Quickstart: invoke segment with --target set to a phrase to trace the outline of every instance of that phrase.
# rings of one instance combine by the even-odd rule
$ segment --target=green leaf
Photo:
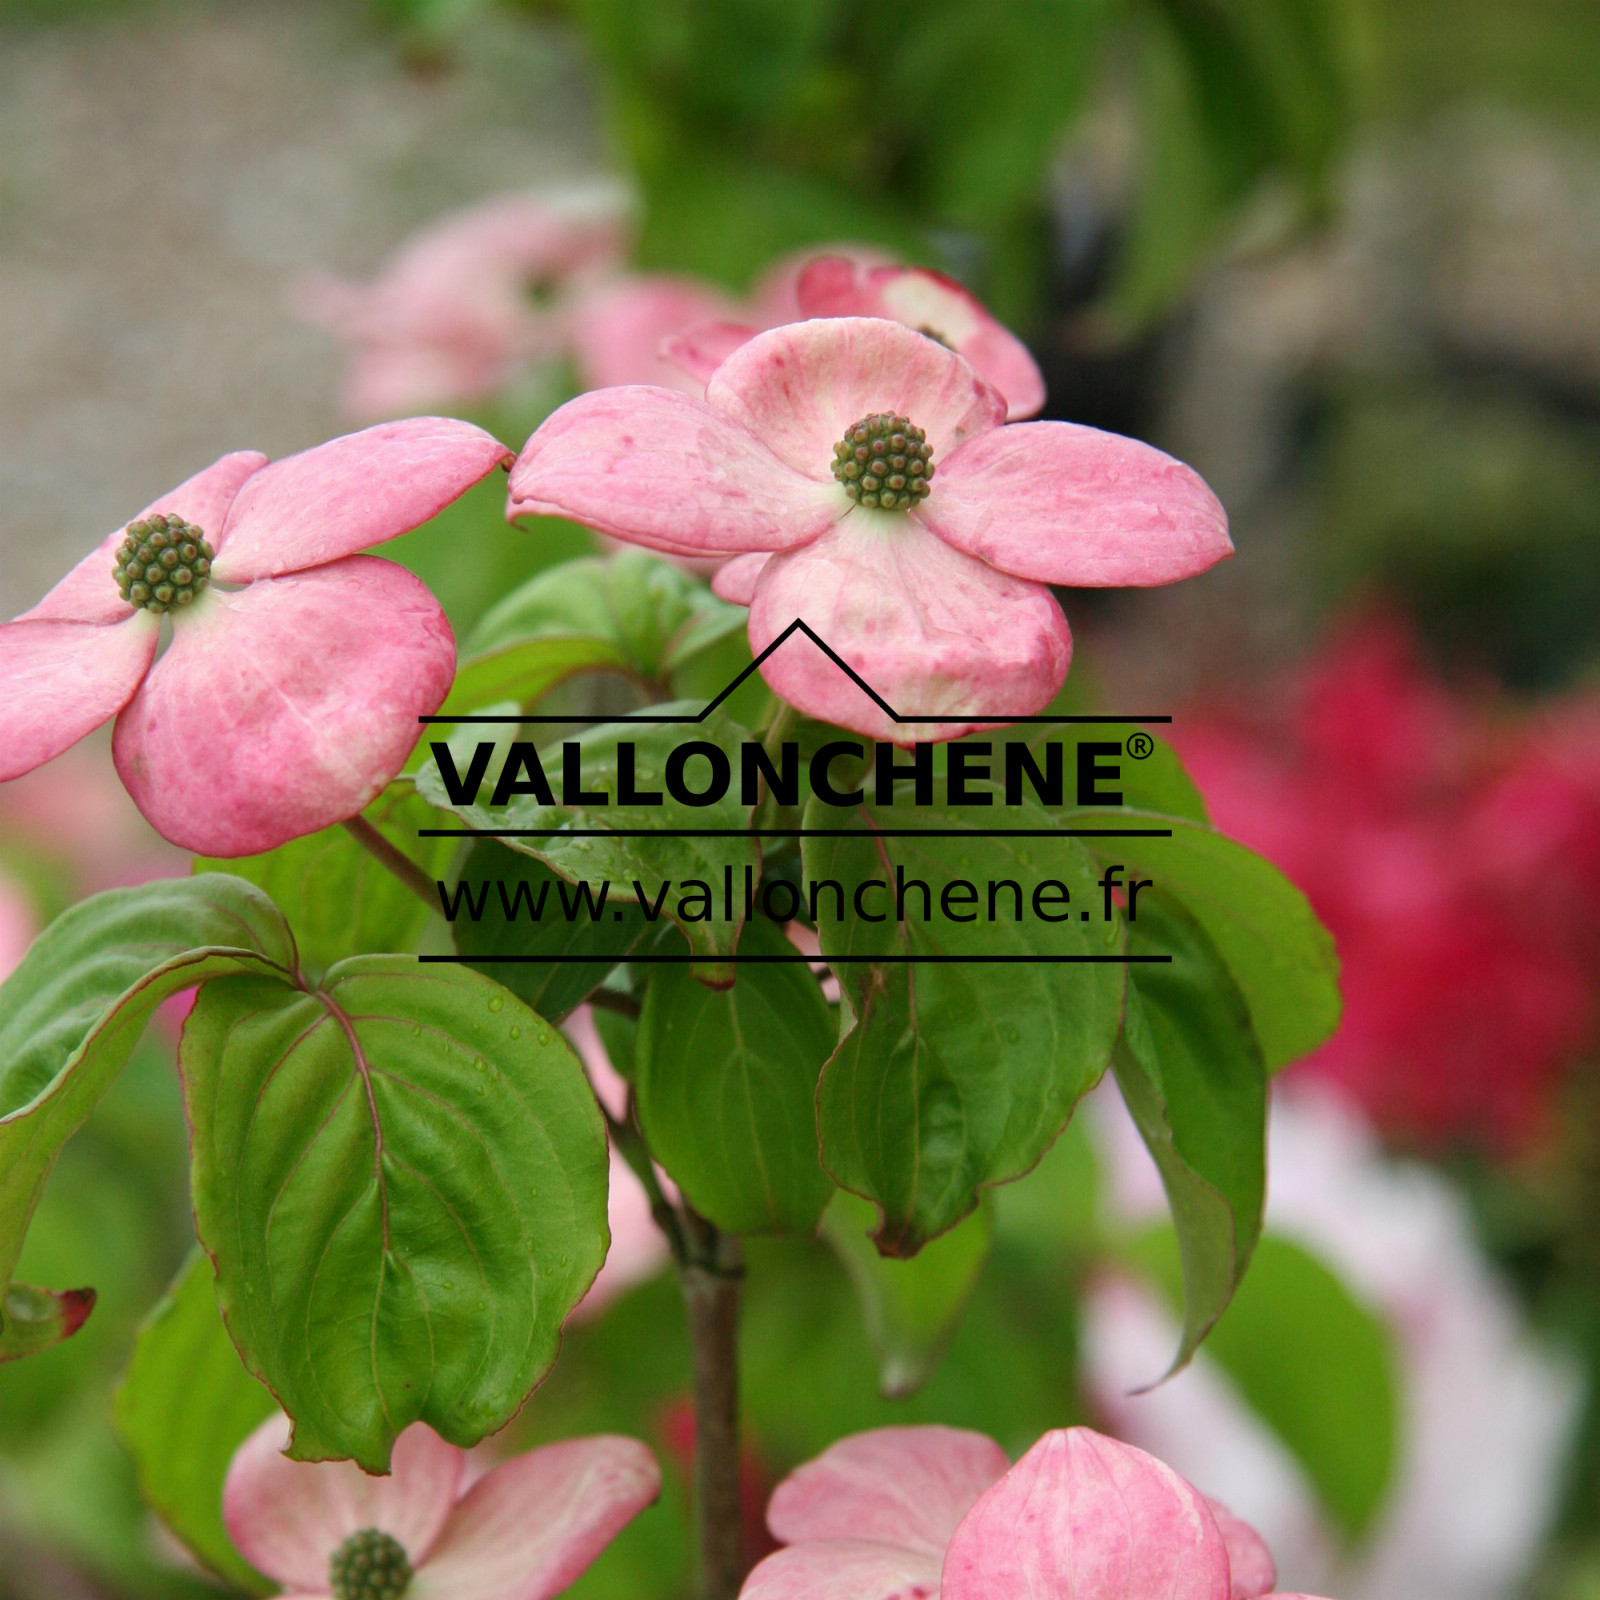
[[[881,1392],[890,1399],[905,1396],[920,1388],[936,1369],[988,1258],[992,1232],[988,1210],[982,1209],[957,1227],[926,1245],[912,1261],[882,1257],[870,1240],[877,1212],[870,1203],[839,1189],[821,1222],[823,1236],[840,1258],[855,1285],[869,1339],[879,1360]]]
[[[199,1561],[229,1583],[254,1595],[274,1594],[275,1587],[240,1556],[230,1540],[222,1516],[222,1488],[233,1455],[245,1438],[277,1408],[269,1391],[247,1372],[225,1329],[217,1305],[212,1268],[198,1248],[140,1329],[128,1369],[115,1397],[115,1418],[118,1434],[136,1462],[141,1496]]]
[[[638,1029],[638,1019],[595,1005],[591,1013],[600,1040],[612,1065],[622,1077],[630,1082],[634,1079]]]
[[[259,890],[237,878],[210,874],[106,892],[79,903],[50,924],[0,988],[0,1284],[9,1284],[33,1210],[61,1146],[80,1127],[121,1070],[156,1006],[175,993],[224,973],[269,972],[286,981],[297,964],[293,940],[279,912]]]
[[[953,5],[922,15],[902,48],[887,53],[886,73],[908,121],[923,125],[923,182],[941,215],[970,223],[1035,199],[1066,127],[1079,116],[1104,34],[1109,7],[1103,0],[1010,0],[1001,6]]]
[[[337,825],[256,856],[225,860],[197,857],[195,872],[226,872],[258,885],[284,913],[292,926],[303,966],[315,975],[339,960],[354,953],[411,952],[430,918],[427,906],[356,842],[344,827]],[[421,799],[407,780],[391,784],[365,812],[365,817],[430,876],[444,876],[455,851],[454,840],[419,838],[417,830],[451,821]]]
[[[488,660],[511,647],[531,644],[585,646],[597,657],[592,665],[631,671],[647,680],[664,680],[679,643],[710,625],[725,629],[741,624],[746,612],[715,597],[699,579],[655,555],[636,549],[623,549],[610,555],[573,561],[538,576],[507,597],[483,618],[466,646],[466,667]],[[530,699],[537,696],[503,692],[486,697]]]
[[[458,953],[473,959],[468,964],[506,986],[532,1009],[557,1021],[579,1004],[638,943],[650,926],[637,902],[623,901],[597,918],[563,915],[564,904],[577,904],[577,890],[550,867],[493,839],[475,842],[459,881],[476,893],[479,886],[488,885],[476,918],[460,902],[451,928]],[[571,959],[588,954],[592,961]]]
[[[1339,8],[1322,0],[1162,0],[1142,11],[1142,179],[1111,310],[1124,323],[1135,323],[1167,309],[1208,253],[1221,242],[1243,203],[1268,175],[1282,179],[1314,210],[1324,203],[1327,178],[1351,127],[1351,77]]]
[[[607,900],[600,921],[612,916],[613,902],[647,902],[647,921],[673,923],[687,936],[701,980],[726,986],[733,978],[725,958],[733,952],[743,925],[746,873],[759,880],[760,854],[756,841],[745,834],[751,811],[740,799],[740,750],[747,732],[718,711],[699,724],[601,724],[577,736],[584,782],[597,793],[619,794],[619,745],[634,747],[636,784],[665,794],[661,779],[674,748],[691,739],[717,745],[730,763],[731,783],[724,797],[707,806],[688,806],[667,795],[661,804],[633,805],[608,804],[574,809],[542,805],[536,795],[520,795],[498,808],[489,803],[499,764],[493,763],[476,802],[452,803],[434,761],[427,762],[417,776],[418,789],[432,804],[451,811],[473,829],[535,829],[535,836],[505,840],[510,848],[543,862],[568,883],[591,884],[597,901],[603,886]],[[563,753],[559,744],[539,753],[554,795],[561,793]],[[737,838],[669,837],[673,829],[733,830]],[[654,706],[654,713],[692,715],[700,708],[680,701]],[[689,783],[703,784],[704,757],[696,757]],[[563,829],[611,829],[599,837],[574,837]],[[630,942],[624,934],[615,945],[620,961]]]
[[[754,662],[748,636],[748,613],[744,608],[728,607],[732,615],[702,611],[677,636],[665,658],[669,685],[673,697],[706,705],[717,699]],[[748,728],[767,727],[779,702],[759,674],[752,672],[719,707],[737,722]]]
[[[1170,963],[1132,965],[1124,1030],[1113,1061],[1122,1096],[1161,1174],[1177,1234],[1183,1269],[1183,1336],[1172,1371],[1185,1365],[1227,1306],[1242,1278],[1259,1234],[1265,1194],[1266,1072],[1245,1001],[1205,932],[1174,902],[1147,892],[1140,897],[1137,919],[1129,924],[1129,953],[1171,955]]]
[[[0,1329],[0,1362],[14,1361],[50,1348],[69,1338],[79,1330],[94,1308],[96,1293],[92,1288],[56,1292],[14,1283],[3,1294],[4,1319]]]
[[[818,1103],[824,1165],[842,1186],[877,1202],[885,1214],[876,1241],[885,1254],[908,1256],[973,1211],[981,1188],[1015,1179],[1033,1167],[1107,1065],[1121,1017],[1125,970],[1116,960],[1123,946],[1120,918],[1105,922],[1092,859],[1073,838],[987,838],[988,829],[1049,828],[1053,819],[1032,804],[1006,807],[997,802],[984,810],[945,807],[937,786],[933,808],[864,806],[853,812],[808,805],[805,825],[848,828],[847,838],[805,840],[805,871],[825,955],[890,958],[902,954],[992,958],[986,964],[840,961],[836,967],[850,1010],[841,1042],[823,1072]],[[900,874],[929,885],[929,920],[919,891],[908,889],[905,921],[897,923],[892,891],[867,891],[866,908],[885,907],[883,923],[841,916],[829,881],[842,885],[848,903],[869,879],[895,881]],[[976,921],[953,921],[941,911],[945,889],[962,880],[977,885]],[[1034,909],[1033,890],[1048,880],[1063,887],[1071,897],[1064,920],[1049,920]],[[892,838],[873,831],[877,828],[959,829],[953,839]],[[1028,956],[1100,957],[1094,964],[1031,962]],[[1045,902],[1048,918],[1063,917],[1058,902]],[[1019,885],[1021,918],[1014,898],[1004,883]]]
[[[1249,1273],[1207,1341],[1207,1354],[1223,1368],[1251,1407],[1297,1458],[1334,1524],[1352,1541],[1366,1531],[1381,1508],[1397,1462],[1399,1375],[1392,1337],[1379,1315],[1358,1300],[1325,1264],[1301,1246],[1269,1231],[1260,1238]],[[1171,1231],[1161,1226],[1133,1244],[1131,1257],[1158,1283],[1174,1306],[1182,1301],[1182,1270]]]
[[[1338,961],[1332,939],[1302,894],[1277,868],[1242,845],[1208,827],[1179,818],[1094,807],[1058,813],[1062,825],[1074,828],[1147,826],[1170,828],[1171,838],[1121,838],[1090,842],[1102,863],[1123,863],[1129,877],[1148,875],[1157,889],[1173,895],[1204,929],[1243,992],[1268,1070],[1273,1071],[1310,1053],[1331,1036],[1339,1021]]]
[[[180,1056],[192,1134],[194,1207],[201,1240],[216,1264],[222,1314],[250,1370],[268,1384],[295,1422],[295,1458],[354,1457],[367,1471],[386,1471],[394,1437],[417,1419],[465,1447],[504,1426],[555,1359],[561,1324],[593,1280],[606,1251],[607,1145],[599,1111],[580,1064],[555,1030],[498,985],[467,968],[420,967],[413,958],[362,956],[332,968],[314,995],[252,976],[213,982],[203,990],[186,1027]]]
[[[521,640],[465,658],[459,666],[452,688],[439,714],[446,716],[465,716],[503,701],[529,706],[568,678],[585,671],[626,671],[629,662],[621,649],[605,640],[589,638],[543,637]]]
[[[833,1190],[818,1161],[815,1101],[818,1074],[834,1046],[836,1029],[818,982],[805,964],[742,965],[732,989],[717,994],[694,981],[684,967],[663,966],[653,970],[639,1024],[635,1059],[638,1117],[649,1148],[698,1212],[726,1231],[745,1233],[812,1232]],[[791,956],[799,954],[777,926],[760,916],[746,927],[739,948],[740,956]]]
[[[1106,789],[1122,793],[1121,807],[1182,817],[1203,824],[1209,821],[1203,798],[1172,746],[1136,723],[1093,724],[1066,733],[1048,726],[1033,729],[1025,742],[1042,765],[1049,747],[1059,744],[1065,793],[1076,794],[1080,746],[1091,744],[1117,745],[1119,753],[1094,753],[1091,760],[1115,768],[1118,777],[1099,780]],[[1139,760],[1129,753],[1129,741],[1140,734],[1148,740],[1149,756]]]

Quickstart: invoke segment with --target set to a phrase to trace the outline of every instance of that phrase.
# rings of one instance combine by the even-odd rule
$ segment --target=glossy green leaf
[[[1102,863],[1123,863],[1129,877],[1148,877],[1158,890],[1172,894],[1204,929],[1244,994],[1268,1070],[1275,1070],[1311,1052],[1331,1036],[1339,1020],[1338,961],[1332,939],[1302,894],[1277,868],[1242,845],[1208,827],[1179,818],[1096,808],[1059,813],[1063,825],[1073,828],[1145,826],[1170,829],[1170,838],[1120,838],[1089,842]]]
[[[836,1028],[817,981],[806,964],[743,964],[731,989],[717,993],[692,980],[686,967],[657,967],[648,986],[637,1035],[635,1069],[639,1122],[652,1152],[697,1211],[723,1229],[735,1233],[811,1232],[834,1189],[819,1163],[815,1105],[817,1078],[835,1043]],[[741,957],[798,955],[780,929],[761,916],[747,925],[739,947]]]
[[[1096,780],[1096,784],[1122,795],[1121,807],[1181,817],[1204,824],[1209,820],[1202,795],[1183,766],[1174,748],[1162,738],[1135,723],[1084,724],[1065,731],[1059,727],[1044,726],[1031,730],[1026,742],[1041,765],[1047,760],[1046,747],[1059,744],[1064,796],[1069,806],[1087,798],[1080,793],[1078,780],[1080,749],[1087,744],[1115,746],[1117,751],[1089,752],[1086,758],[1092,766],[1103,764],[1117,775]],[[1136,743],[1134,748],[1150,750],[1141,760],[1130,753],[1129,742],[1142,735],[1146,743]]]
[[[222,1518],[222,1488],[231,1459],[241,1442],[277,1407],[269,1391],[247,1372],[225,1329],[217,1305],[212,1268],[197,1248],[142,1327],[115,1402],[115,1426],[136,1464],[141,1495],[169,1529],[203,1565],[235,1587],[257,1596],[274,1593],[276,1587],[237,1554]]]
[[[440,711],[440,716],[462,716],[482,711],[503,700],[529,706],[562,682],[584,671],[626,671],[629,663],[622,649],[608,641],[594,638],[557,636],[517,640],[462,659],[450,693]]]
[[[487,663],[512,647],[538,644],[588,648],[594,656],[593,667],[609,666],[655,682],[665,680],[679,643],[708,626],[725,629],[737,625],[745,612],[715,597],[701,580],[657,556],[639,549],[622,549],[610,555],[569,562],[535,578],[510,595],[484,617],[465,647],[463,674],[477,662]],[[537,696],[506,692],[487,697],[528,700]]]
[[[1169,955],[1170,963],[1132,965],[1123,1035],[1113,1059],[1121,1094],[1162,1176],[1179,1243],[1183,1270],[1183,1335],[1173,1370],[1183,1366],[1225,1310],[1243,1275],[1259,1235],[1265,1194],[1267,1075],[1244,998],[1205,932],[1174,901],[1147,893],[1140,897],[1137,919],[1129,924],[1129,953]]]
[[[261,891],[237,878],[210,874],[105,892],[81,902],[50,924],[0,988],[0,1284],[9,1284],[34,1207],[61,1146],[82,1124],[120,1071],[157,1005],[175,993],[225,973],[266,972],[286,981],[296,966],[295,946],[281,915]]]
[[[1359,1300],[1321,1260],[1297,1243],[1269,1231],[1261,1235],[1250,1270],[1206,1343],[1207,1355],[1222,1367],[1247,1402],[1295,1456],[1335,1525],[1349,1539],[1359,1538],[1382,1508],[1398,1460],[1399,1372],[1392,1336],[1380,1316]],[[1132,1248],[1133,1259],[1152,1276],[1175,1306],[1182,1302],[1182,1270],[1172,1233],[1163,1227],[1141,1237]]]
[[[636,945],[650,927],[638,902],[621,900],[592,917],[579,891],[544,863],[491,839],[475,842],[458,881],[468,891],[463,899],[459,891],[451,930],[458,953],[471,958],[470,965],[507,987],[532,1009],[557,1021],[581,1002]],[[576,917],[566,914],[569,907],[578,909]]]
[[[394,1437],[419,1418],[464,1447],[503,1427],[555,1359],[561,1324],[597,1273],[606,1249],[607,1146],[599,1111],[580,1064],[556,1031],[497,984],[463,967],[421,967],[411,958],[362,956],[332,968],[314,995],[255,977],[209,983],[187,1023],[180,1057],[192,1134],[194,1206],[201,1240],[216,1264],[223,1316],[250,1370],[267,1383],[296,1422],[294,1453],[300,1460],[351,1456],[372,1472],[386,1470]]]
[[[508,847],[545,863],[569,883],[592,885],[594,907],[603,888],[602,923],[623,902],[640,902],[649,924],[675,924],[687,938],[703,981],[727,985],[733,972],[724,958],[732,953],[743,925],[746,873],[759,880],[760,853],[756,842],[745,834],[751,811],[740,799],[740,746],[749,737],[740,726],[716,711],[699,724],[601,724],[577,736],[583,779],[594,793],[619,794],[619,745],[634,747],[636,785],[665,795],[662,803],[567,808],[542,804],[536,795],[523,794],[498,807],[490,803],[500,763],[495,759],[475,801],[452,802],[433,760],[423,765],[416,782],[424,797],[476,829],[536,829],[534,836],[505,839]],[[691,740],[717,745],[729,761],[731,780],[727,793],[712,805],[690,806],[672,798],[661,785],[673,749]],[[539,752],[554,798],[562,793],[563,751],[559,744]],[[730,830],[734,838],[672,837],[674,830]],[[655,714],[694,714],[699,708],[682,701],[654,706]],[[705,784],[705,758],[697,755],[685,781],[697,788]],[[626,917],[615,947],[619,961],[631,943]],[[599,837],[573,837],[569,829],[607,829]]]
[[[827,956],[884,957],[881,961],[840,961],[836,968],[851,1011],[841,1042],[824,1071],[818,1101],[824,1165],[841,1185],[878,1203],[885,1215],[876,1242],[886,1254],[908,1256],[974,1210],[980,1189],[1016,1178],[1031,1169],[1106,1068],[1120,1021],[1124,986],[1121,918],[1106,921],[1093,860],[1073,838],[987,838],[987,830],[1049,827],[1051,818],[1035,806],[862,808],[846,812],[811,803],[806,826],[847,828],[847,838],[805,840],[807,893],[816,892],[822,949]],[[842,885],[849,904],[868,880],[896,882],[897,875],[929,885],[928,921],[920,892],[908,889],[905,920],[897,923],[893,891],[865,890],[864,907],[887,920],[841,919],[828,880]],[[872,831],[891,828],[958,829],[956,839],[906,839]],[[959,880],[977,885],[977,908],[962,911]],[[907,953],[958,959],[916,965],[891,959]],[[1045,882],[1057,885],[1040,914],[1032,896]],[[977,921],[953,921],[943,910],[947,891],[952,909]],[[1071,962],[1037,962],[1035,956],[1071,956]],[[1017,884],[1021,901],[1003,886]]]
[[[343,826],[336,825],[259,855],[234,859],[196,858],[196,872],[227,872],[257,885],[273,900],[291,924],[304,968],[318,974],[338,960],[355,953],[398,953],[412,951],[429,919],[428,907],[352,837]],[[393,782],[363,815],[429,876],[444,876],[455,850],[454,840],[418,837],[421,828],[449,825],[453,820],[422,801],[408,780]]]
[[[902,1397],[920,1388],[936,1368],[988,1258],[993,1228],[985,1208],[926,1246],[911,1261],[883,1257],[870,1240],[878,1216],[873,1204],[839,1189],[823,1217],[822,1234],[841,1260],[855,1285],[868,1337],[879,1360],[881,1393],[889,1397]]]
[[[0,1362],[14,1361],[50,1348],[69,1338],[79,1330],[92,1312],[97,1297],[93,1288],[55,1292],[13,1282],[0,1299],[4,1315],[0,1331]]]

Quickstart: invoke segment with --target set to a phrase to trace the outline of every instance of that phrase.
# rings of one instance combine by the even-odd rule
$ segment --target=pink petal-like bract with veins
[[[697,378],[665,352],[665,342],[690,326],[718,321],[733,313],[731,301],[694,280],[652,275],[629,279],[583,294],[572,312],[571,331],[574,357],[582,386],[587,389],[629,385],[651,385],[673,388],[698,396],[703,390],[704,378]]]
[[[911,514],[857,510],[823,537],[793,552],[771,557],[758,577],[749,617],[750,646],[758,655],[800,617],[899,715],[960,719],[941,723],[897,723],[811,640],[796,632],[762,663],[761,674],[775,693],[807,714],[871,737],[908,745],[920,739],[940,741],[1041,710],[1062,686],[1071,661],[1071,633],[1050,591],[970,559],[929,534]]]
[[[1257,1600],[1271,1590],[1277,1579],[1276,1565],[1265,1541],[1253,1527],[1216,1500],[1208,1498],[1207,1502],[1223,1538],[1228,1555],[1230,1571],[1230,1600]]]
[[[0,626],[0,681],[6,688],[0,707],[0,782],[15,778],[48,762],[115,715],[133,697],[154,659],[160,636],[159,620],[152,614],[129,612],[125,620],[108,624],[75,621],[21,620]]]
[[[942,1600],[1028,1600],[1035,1595],[1094,1600],[1229,1600],[1229,1564],[1222,1536],[1202,1497],[1180,1476],[1151,1456],[1082,1427],[1049,1432],[973,1507],[952,1538],[943,1567]]]
[[[330,1557],[350,1534],[375,1526],[398,1540],[414,1567],[426,1558],[454,1509],[466,1454],[420,1423],[407,1428],[395,1442],[390,1476],[369,1476],[352,1462],[295,1463],[281,1453],[289,1442],[289,1422],[280,1412],[262,1424],[235,1453],[223,1489],[223,1513],[230,1536],[241,1554],[262,1572],[282,1584],[326,1596]]]
[[[215,577],[226,583],[240,583],[323,565],[412,531],[498,467],[510,463],[512,453],[479,427],[453,419],[424,417],[377,425],[272,463],[253,474],[236,495],[216,547]]]
[[[856,422],[876,413],[897,413],[925,431],[938,474],[945,456],[967,441],[1000,425],[1006,415],[1005,399],[956,354],[901,324],[876,318],[853,317],[793,323],[756,336],[726,359],[706,386],[706,403],[720,416],[747,429],[798,472],[831,485],[835,445]]]
[[[902,1546],[941,1556],[955,1529],[976,1500],[1005,1474],[1009,1462],[999,1446],[981,1433],[936,1425],[884,1428],[844,1438],[787,1477],[773,1494],[766,1519],[774,1536],[786,1545],[822,1540],[856,1540]]]
[[[757,581],[769,557],[768,552],[754,552],[736,557],[722,564],[713,575],[710,587],[718,597],[733,604],[749,606],[754,596]]]
[[[651,1452],[635,1439],[603,1435],[551,1444],[503,1463],[478,1482],[459,1503],[427,1562],[419,1568],[407,1600],[546,1600],[571,1586],[629,1521],[658,1497],[660,1470]]]
[[[850,508],[850,502],[830,476],[826,485],[790,469],[748,431],[714,415],[703,402],[661,387],[627,387],[595,391],[577,398],[555,411],[530,438],[510,473],[510,515],[533,512],[563,515],[621,539],[671,553],[725,553],[786,548],[819,535]]]
[[[1096,429],[1060,422],[1016,423],[976,439],[938,465],[938,476],[919,514],[946,542],[1007,572],[1048,583],[1084,587],[1161,585],[1199,574],[1232,553],[1225,510],[1194,470],[1148,445]]]
[[[240,592],[211,591],[175,622],[175,640],[118,719],[113,748],[118,772],[146,818],[169,841],[196,852],[228,857],[257,853],[358,814],[401,769],[419,737],[418,717],[437,711],[454,677],[455,649],[449,625],[432,594],[411,573],[379,558],[356,556],[310,571],[256,582]]]
[[[748,324],[723,319],[695,323],[665,338],[661,343],[661,355],[702,387],[726,358],[762,330]]]
[[[257,451],[229,453],[158,498],[128,521],[133,523],[156,513],[178,515],[198,527],[215,548],[233,500],[244,483],[267,463],[268,458]],[[110,534],[82,560],[24,617],[113,623],[133,615],[134,608],[120,596],[113,572],[116,551],[126,533],[126,524]]]
[[[810,263],[797,280],[797,294],[802,315],[809,317],[873,316],[893,319],[957,352],[1006,397],[1008,418],[1033,416],[1044,404],[1045,386],[1038,366],[1022,341],[1001,324],[960,283],[927,269],[886,265],[872,266],[826,255]]]
[[[874,1542],[843,1540],[824,1540],[788,1547],[766,1558],[751,1572],[740,1591],[740,1600],[935,1600],[939,1591],[940,1565],[938,1555]]]

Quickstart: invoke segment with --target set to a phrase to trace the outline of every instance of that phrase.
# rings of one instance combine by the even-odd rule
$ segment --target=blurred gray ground
[[[325,336],[298,326],[284,308],[288,284],[307,266],[366,273],[411,227],[442,210],[503,189],[587,174],[599,159],[578,65],[559,35],[490,23],[462,42],[460,71],[435,76],[409,75],[361,0],[228,0],[140,5],[52,26],[0,28],[0,618],[29,606],[89,547],[158,493],[229,449],[258,448],[277,456],[344,430],[334,404],[339,358]]]

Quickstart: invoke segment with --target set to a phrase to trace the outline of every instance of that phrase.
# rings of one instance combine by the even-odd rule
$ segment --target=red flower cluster
[[[1502,701],[1450,692],[1420,665],[1409,630],[1394,618],[1369,616],[1342,627],[1263,718],[1210,710],[1177,718],[1176,738],[1219,827],[1271,858],[1302,887],[1339,944],[1346,1008],[1341,1030],[1305,1066],[1351,1093],[1389,1134],[1429,1146],[1464,1139],[1503,1155],[1527,1148],[1549,1127],[1553,1094],[1592,1037],[1600,959],[1600,702],[1571,702],[1519,717]]]

